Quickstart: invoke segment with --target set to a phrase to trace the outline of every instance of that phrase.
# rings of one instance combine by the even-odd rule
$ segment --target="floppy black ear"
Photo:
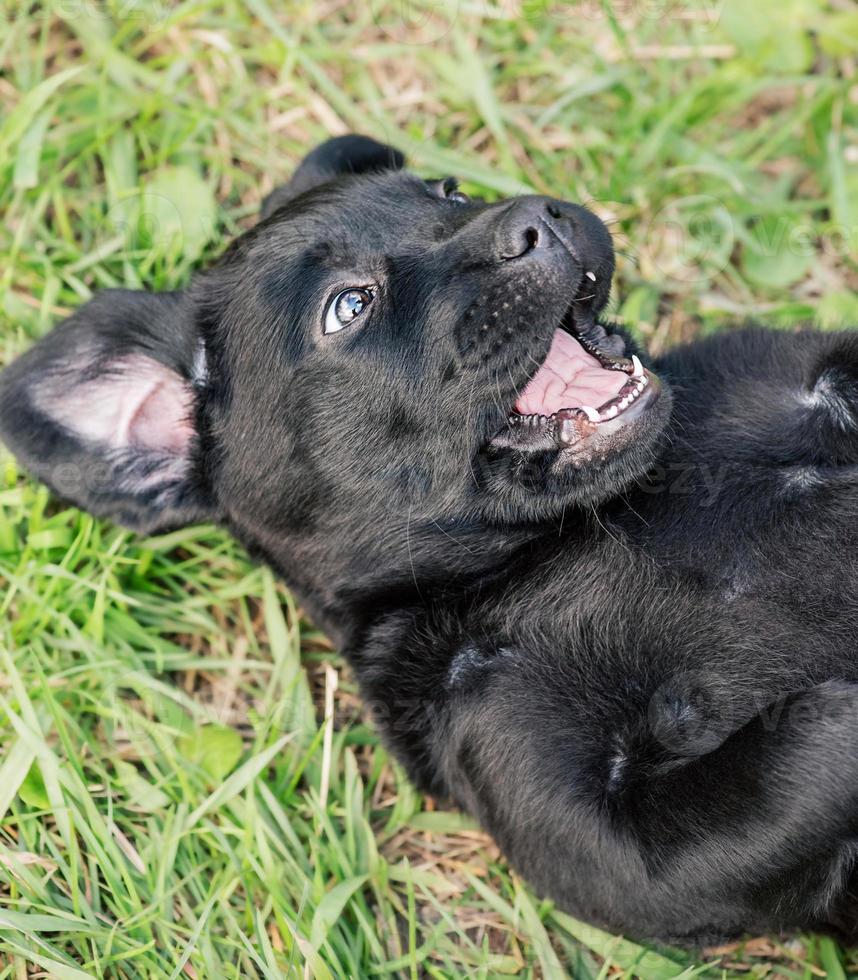
[[[353,173],[357,174],[390,169],[396,170],[404,167],[405,159],[402,153],[394,148],[358,134],[350,134],[327,140],[308,154],[301,163],[290,181],[272,191],[262,202],[261,216],[266,218],[289,200],[342,174]]]
[[[99,516],[105,516],[144,533],[215,517],[206,489],[195,472],[194,458],[197,447],[195,378],[204,375],[204,352],[196,337],[190,305],[181,293],[154,294],[108,289],[86,304],[0,374],[0,438],[28,469],[62,497]]]

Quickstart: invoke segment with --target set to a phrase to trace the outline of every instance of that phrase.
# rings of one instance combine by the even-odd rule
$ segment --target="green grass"
[[[7,1],[0,24],[0,362],[13,357],[96,290],[114,285],[174,288],[252,221],[260,199],[317,140],[353,128],[396,142],[426,175],[456,174],[487,196],[534,189],[588,202],[611,223],[620,257],[613,309],[656,349],[751,316],[781,329],[811,319],[828,328],[858,320],[858,15],[850,0],[580,0],[472,0],[324,2],[75,0],[40,5]],[[532,895],[467,819],[418,796],[377,741],[342,663],[267,571],[251,566],[236,544],[210,526],[145,541],[58,504],[2,458],[0,485],[0,980],[27,977],[546,977],[841,977],[858,974],[858,955],[817,938],[763,939],[700,954],[647,950],[579,924]]]

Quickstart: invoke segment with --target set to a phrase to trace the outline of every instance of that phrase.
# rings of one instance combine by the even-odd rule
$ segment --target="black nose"
[[[517,199],[503,212],[496,230],[496,250],[499,259],[506,261],[523,257],[529,253],[542,249],[561,247],[579,264],[585,263],[593,251],[610,250],[610,237],[599,219],[581,206],[546,197],[528,196]]]
[[[507,210],[498,232],[498,256],[504,260],[519,258],[536,249],[550,247],[563,243],[567,244],[574,255],[573,239],[578,231],[575,220],[574,206],[546,197],[529,196],[520,198]]]

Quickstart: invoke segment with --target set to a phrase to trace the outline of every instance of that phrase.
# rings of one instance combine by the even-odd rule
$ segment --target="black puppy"
[[[401,155],[362,137],[345,137],[319,147],[266,203],[262,220],[182,293],[103,292],[6,370],[0,383],[0,434],[27,467],[72,502],[145,532],[202,519],[219,520],[282,574],[349,659],[389,743],[420,787],[455,798],[489,829],[513,863],[538,889],[578,916],[642,936],[696,939],[740,931],[820,927],[854,933],[858,815],[858,567],[850,555],[858,543],[858,335],[739,331],[686,347],[645,368],[628,337],[599,321],[614,273],[611,240],[602,223],[581,207],[534,195],[490,205],[462,195],[452,180],[428,182],[401,171]]]

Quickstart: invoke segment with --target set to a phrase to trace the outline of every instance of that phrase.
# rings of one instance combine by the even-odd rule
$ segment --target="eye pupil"
[[[364,312],[366,308],[373,299],[373,295],[369,290],[360,288],[354,288],[345,290],[335,297],[329,306],[325,317],[324,328],[324,334],[334,333],[349,325]]]
[[[365,295],[364,291],[352,290],[341,295],[337,303],[337,315],[339,320],[345,323],[349,322],[362,312],[366,304]]]

